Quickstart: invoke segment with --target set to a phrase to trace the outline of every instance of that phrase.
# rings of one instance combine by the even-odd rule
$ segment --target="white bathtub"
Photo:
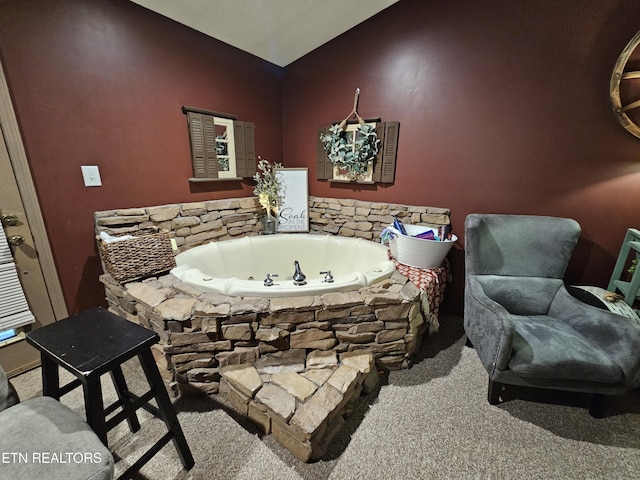
[[[298,234],[291,233],[250,237],[210,243],[192,248],[175,256],[177,267],[171,270],[172,274],[184,282],[204,292],[212,292],[235,296],[279,297],[322,294],[327,292],[353,290],[376,282],[390,276],[395,269],[393,262],[388,259],[386,246],[364,239],[326,235]],[[298,260],[302,272],[306,277],[306,285],[294,285],[292,278],[295,271],[294,261]],[[272,287],[263,285],[268,273],[274,275]],[[331,271],[334,281],[330,283],[325,281],[325,271]]]

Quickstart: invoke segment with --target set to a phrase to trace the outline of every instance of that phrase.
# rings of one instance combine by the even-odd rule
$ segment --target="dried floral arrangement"
[[[272,164],[258,155],[257,173],[252,177],[256,182],[254,189],[254,194],[258,199],[260,204],[266,211],[269,218],[277,215],[282,202],[282,187],[280,179],[277,175],[276,169],[282,169],[282,163],[276,163]]]

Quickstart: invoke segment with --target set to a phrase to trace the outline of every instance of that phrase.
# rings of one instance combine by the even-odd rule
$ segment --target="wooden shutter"
[[[318,180],[329,180],[333,178],[333,166],[326,152],[324,144],[320,138],[329,133],[329,127],[324,127],[319,129],[317,139],[317,152],[316,175]]]
[[[399,134],[399,122],[385,122],[385,128],[382,163],[381,182],[384,183],[393,183],[395,178],[395,171],[397,154],[397,150]]]
[[[245,122],[239,121],[234,121],[233,123],[234,133],[236,172],[237,177],[247,177],[247,161],[245,143]]]
[[[191,146],[193,172],[194,178],[217,178],[217,163],[215,135],[214,116],[189,111],[187,114],[189,131]]]
[[[202,115],[203,128],[205,151],[205,161],[207,172],[206,178],[218,178],[218,161],[216,153],[216,135],[215,130],[214,117],[209,115]]]
[[[192,158],[193,173],[195,178],[207,178],[207,170],[205,160],[205,153],[203,127],[202,118],[202,114],[187,112],[188,123],[190,138]]]
[[[376,133],[380,142],[380,148],[376,157],[374,161],[373,170],[372,181],[377,183],[381,181],[382,174],[383,156],[384,147],[385,123],[383,122],[377,122],[376,125]]]
[[[246,177],[251,177],[256,174],[257,168],[256,164],[255,135],[255,127],[254,123],[248,122],[244,122],[245,127],[244,132],[245,143],[246,161]]]
[[[250,122],[234,121],[234,137],[235,145],[236,175],[239,177],[252,177],[256,172],[256,162],[254,138],[255,125]]]
[[[383,183],[393,183],[395,178],[395,171],[399,130],[399,122],[384,122],[376,124],[376,131],[381,142],[381,147],[374,164],[373,181]]]

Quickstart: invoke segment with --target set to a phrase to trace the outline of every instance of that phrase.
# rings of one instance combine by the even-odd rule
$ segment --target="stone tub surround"
[[[431,298],[397,271],[389,278],[358,290],[310,296],[275,298],[234,297],[200,292],[168,274],[122,285],[107,274],[101,275],[110,311],[157,331],[162,341],[151,349],[168,390],[175,395],[212,394],[220,392],[240,414],[250,419],[304,462],[322,457],[362,393],[370,392],[377,383],[379,370],[392,370],[408,367],[425,331],[437,331],[437,308],[442,295]],[[95,212],[95,232],[130,233],[153,226],[169,231],[180,251],[208,242],[260,234],[259,219],[263,212],[254,197],[214,201]],[[310,232],[357,237],[378,241],[381,232],[397,214],[406,224],[449,225],[449,209],[386,204],[340,199],[309,197]]]
[[[219,389],[219,368],[229,365],[253,364],[265,358],[286,362],[286,353],[294,350],[336,352],[359,352],[372,354],[377,369],[392,370],[408,367],[428,326],[421,309],[421,291],[403,275],[396,272],[390,278],[356,291],[327,293],[322,295],[278,298],[248,298],[202,293],[168,275],[122,285],[105,273],[100,278],[106,288],[110,311],[155,330],[162,340],[154,349],[158,365],[169,389],[176,395],[205,394],[216,393]]]
[[[282,355],[265,356],[253,364],[230,365],[220,368],[220,391],[239,414],[251,420],[265,434],[273,434],[274,438],[297,458],[304,462],[318,459],[325,455],[329,444],[340,431],[361,394],[367,394],[374,390],[379,381],[372,354],[355,351],[339,354],[334,351],[313,350],[307,356],[304,349],[292,349]]]
[[[247,197],[212,201],[112,210],[95,212],[94,217],[96,232],[105,231],[110,234],[129,233],[145,228],[156,227],[170,232],[181,251],[211,241],[226,240],[248,235],[258,235],[261,229],[259,219],[263,214],[263,209],[259,205],[255,197]],[[450,224],[450,211],[444,208],[368,202],[349,199],[339,199],[309,196],[309,213],[310,233],[331,234],[352,237],[360,237],[379,242],[379,235],[386,226],[393,222],[393,215],[397,215],[404,223],[437,226]]]

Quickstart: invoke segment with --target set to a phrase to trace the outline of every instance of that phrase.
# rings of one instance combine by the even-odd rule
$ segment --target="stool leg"
[[[144,372],[150,385],[152,390],[154,391],[159,410],[168,429],[173,434],[173,442],[180,457],[181,462],[186,469],[192,468],[195,462],[174,410],[173,405],[170,400],[152,354],[149,348],[138,355],[140,361]]]
[[[89,425],[99,438],[104,445],[108,447],[104,408],[101,388],[100,377],[83,382],[83,386],[85,405],[86,418]]]
[[[51,360],[43,353],[41,353],[41,367],[43,387],[43,396],[48,396],[60,401],[59,374],[58,364]]]
[[[113,368],[110,372],[113,381],[116,388],[116,391],[123,408],[127,413],[127,422],[131,432],[136,432],[140,430],[140,424],[136,412],[136,410],[131,408],[131,405],[134,401],[128,389],[124,375],[120,366],[118,366]]]

